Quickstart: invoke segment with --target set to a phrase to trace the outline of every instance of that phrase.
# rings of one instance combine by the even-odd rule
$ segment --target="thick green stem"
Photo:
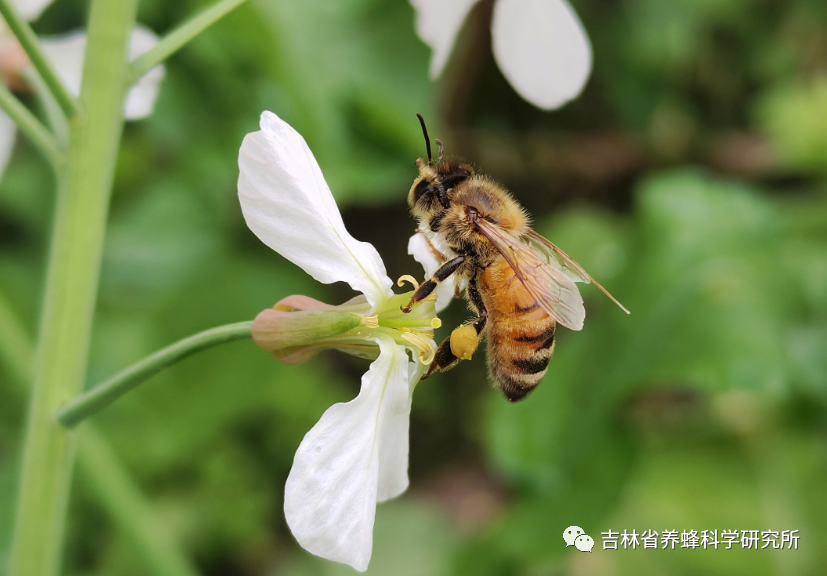
[[[54,137],[43,125],[9,90],[4,84],[0,83],[0,107],[15,123],[19,128],[43,154],[56,170],[61,166],[63,158],[63,154],[57,145]]]
[[[109,199],[123,122],[122,111],[126,87],[128,42],[135,15],[137,0],[93,0],[90,13],[87,55],[84,65],[81,98],[86,113],[70,120],[69,156],[59,189],[36,358],[34,384],[28,417],[23,453],[20,487],[9,576],[51,576],[58,573],[74,453],[74,438],[54,417],[56,410],[79,392],[84,381]]]
[[[41,76],[68,119],[80,114],[80,107],[78,101],[69,91],[59,77],[43,51],[37,38],[29,25],[21,16],[11,0],[0,0],[0,13],[26,52],[35,68]]]
[[[88,423],[79,433],[77,456],[80,474],[88,490],[109,515],[113,522],[134,546],[148,573],[157,576],[196,576],[196,571],[161,524],[156,519],[149,504],[122,465],[104,437],[92,423]],[[4,366],[18,391],[24,392],[32,379],[34,352],[31,337],[6,300],[0,294],[0,365]]]
[[[251,321],[246,321],[207,330],[188,337],[158,351],[120,372],[105,382],[86,392],[59,410],[58,420],[63,426],[71,427],[104,408],[124,394],[165,368],[196,352],[227,342],[251,337]]]
[[[220,0],[215,4],[192,17],[168,34],[154,47],[133,61],[130,66],[129,85],[133,84],[142,76],[156,65],[163,61],[204,30],[244,2],[246,0]]]

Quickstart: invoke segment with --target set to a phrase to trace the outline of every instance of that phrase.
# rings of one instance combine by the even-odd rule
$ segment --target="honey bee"
[[[536,387],[546,373],[555,343],[555,332],[558,324],[574,330],[582,330],[585,314],[583,302],[575,282],[593,283],[628,314],[626,309],[561,249],[531,229],[529,215],[504,188],[487,177],[476,174],[472,166],[444,159],[443,144],[438,139],[439,155],[436,162],[432,161],[430,141],[423,118],[418,115],[425,138],[428,162],[417,159],[419,173],[408,194],[409,209],[418,222],[418,233],[424,236],[441,265],[432,276],[419,286],[403,311],[408,313],[415,304],[426,297],[442,282],[453,276],[458,280],[457,295],[463,287],[470,309],[477,315],[456,329],[442,342],[423,380],[433,372],[451,369],[461,359],[469,359],[483,336],[487,337],[487,356],[490,375],[511,403],[522,399]]]

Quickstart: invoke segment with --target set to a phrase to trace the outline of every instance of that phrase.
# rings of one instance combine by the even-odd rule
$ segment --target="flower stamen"
[[[409,275],[403,275],[398,279],[397,284],[401,288],[405,282],[411,283],[415,292],[419,288],[419,284],[417,280],[413,276]]]
[[[430,365],[434,360],[436,353],[436,346],[433,340],[424,336],[418,332],[406,332],[402,333],[401,338],[413,344],[418,351],[418,361],[424,365]]]
[[[401,327],[396,329],[404,333],[411,333],[421,335],[431,339],[434,337],[434,333],[432,329],[426,328],[419,328]]]
[[[366,316],[362,317],[362,324],[368,328],[378,328],[379,324],[378,316]]]

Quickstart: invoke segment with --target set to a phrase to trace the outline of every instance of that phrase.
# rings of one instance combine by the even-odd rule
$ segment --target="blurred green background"
[[[490,53],[490,1],[475,6],[441,80],[427,80],[430,52],[414,34],[414,11],[404,0],[251,0],[171,59],[153,117],[126,126],[116,179],[94,333],[89,386],[164,345],[201,329],[249,318],[288,294],[303,293],[335,304],[351,296],[345,285],[321,286],[263,245],[246,229],[236,197],[238,147],[267,108],[301,131],[316,155],[354,237],[376,244],[392,277],[422,271],[404,252],[413,226],[404,201],[424,147],[414,112],[423,112],[432,135],[510,189],[534,215],[536,229],[572,255],[633,312],[625,316],[593,287],[582,288],[589,316],[582,333],[561,332],[552,365],[540,388],[522,403],[510,405],[487,382],[483,355],[417,387],[412,416],[409,491],[378,509],[371,575],[827,575],[827,4],[822,0],[572,0],[593,42],[595,69],[582,97],[557,112],[543,113],[521,100],[502,77]],[[332,352],[310,365],[284,366],[247,341],[203,352],[161,374],[93,419],[169,539],[180,543],[202,575],[334,575],[354,572],[307,554],[292,539],[281,511],[284,482],[300,439],[332,403],[352,399],[368,363]],[[22,136],[0,185],[0,300],[25,332],[0,334],[10,345],[0,359],[0,567],[7,559],[26,400],[27,356],[36,329],[55,184],[44,161]],[[73,487],[64,569],[65,575],[147,575],[146,561],[133,536],[119,524],[105,493],[87,470],[95,458],[80,457]],[[608,530],[800,530],[799,550],[603,550],[599,533]],[[141,0],[139,21],[161,34],[205,3]],[[42,34],[58,34],[84,25],[86,2],[58,0],[34,26]],[[576,523],[597,541],[591,555],[564,546],[561,532]],[[439,339],[468,315],[460,302],[445,310]]]

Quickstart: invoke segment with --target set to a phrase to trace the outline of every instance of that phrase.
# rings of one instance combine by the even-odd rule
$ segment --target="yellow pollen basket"
[[[470,360],[478,345],[479,339],[475,328],[470,324],[466,324],[458,327],[451,333],[450,340],[450,344],[451,352],[458,358],[465,360]]]

